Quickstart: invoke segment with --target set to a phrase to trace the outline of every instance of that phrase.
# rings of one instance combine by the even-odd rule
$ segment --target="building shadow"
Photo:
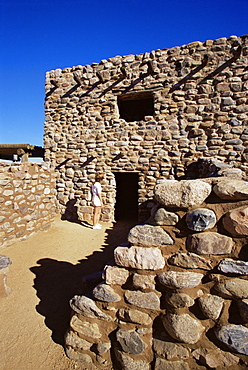
[[[100,251],[95,251],[90,255],[79,261],[75,265],[69,262],[56,260],[51,258],[44,258],[37,261],[37,265],[30,268],[30,270],[35,276],[33,286],[40,301],[36,308],[37,312],[45,318],[45,324],[52,332],[52,340],[60,345],[64,345],[64,335],[69,326],[71,314],[71,309],[68,301],[75,295],[80,295],[89,293],[101,280],[101,274],[105,265],[113,262],[113,250],[120,244],[127,241],[128,232],[136,223],[132,221],[120,221],[114,224],[112,228],[106,230],[106,236]]]
[[[66,204],[65,212],[66,213],[62,214],[61,219],[76,223],[80,223],[78,215],[78,211],[76,203],[77,203],[77,198],[69,200]]]

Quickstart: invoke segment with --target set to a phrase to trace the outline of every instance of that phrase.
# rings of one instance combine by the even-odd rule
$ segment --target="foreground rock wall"
[[[89,189],[96,172],[106,172],[106,177],[103,192],[104,209],[103,216],[105,221],[113,219],[115,198],[114,172],[134,171],[139,174],[138,187],[139,206],[150,199],[154,186],[162,179],[174,178],[179,179],[186,175],[188,165],[200,158],[215,158],[240,169],[247,173],[248,130],[247,126],[248,118],[247,96],[248,92],[248,35],[240,37],[234,36],[201,42],[196,42],[169,49],[157,50],[136,55],[118,56],[89,65],[55,70],[46,73],[46,117],[44,141],[46,160],[56,167],[58,174],[56,187],[61,212],[73,215],[69,205],[76,199],[79,218],[89,220],[92,212]],[[136,117],[133,111],[137,112],[141,107],[134,102],[147,98],[141,106],[152,106],[143,116]],[[121,104],[130,103],[126,110],[125,114],[121,114]]]
[[[8,163],[2,162],[0,165],[0,202],[1,206],[0,225],[0,246],[5,246],[17,240],[22,240],[33,233],[45,229],[50,226],[56,214],[56,192],[55,187],[56,183],[54,170],[50,170],[47,165],[29,162],[24,164]]]
[[[69,357],[84,364],[85,369],[162,370],[222,369],[227,368],[234,370],[248,368],[248,248],[247,244],[248,228],[248,182],[231,178],[209,178],[202,180],[165,181],[154,188],[154,205],[150,219],[144,224],[136,226],[129,231],[128,242],[114,249],[114,260],[106,266],[102,274],[102,281],[95,282],[95,287],[85,295],[74,296],[70,302],[73,311],[69,328],[65,338],[65,349]],[[91,277],[85,277],[83,281],[88,281]]]

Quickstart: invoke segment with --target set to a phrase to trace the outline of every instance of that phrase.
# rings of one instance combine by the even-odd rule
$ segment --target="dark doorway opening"
[[[121,118],[128,122],[139,121],[143,120],[145,116],[153,116],[154,112],[154,108],[153,95],[150,93],[137,94],[133,94],[125,96],[118,96],[118,105],[120,117]]]
[[[117,172],[119,173],[114,173],[116,182],[116,194],[115,217],[115,221],[126,220],[131,220],[138,221],[138,173],[122,172]]]

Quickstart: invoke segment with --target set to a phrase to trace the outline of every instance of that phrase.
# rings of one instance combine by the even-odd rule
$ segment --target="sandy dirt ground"
[[[113,249],[120,243],[125,242],[129,230],[135,223],[126,222],[111,224],[104,223],[102,230],[92,230],[87,223],[80,224],[63,221],[57,218],[47,232],[39,232],[22,242],[17,242],[10,246],[0,249],[0,253],[9,257],[12,261],[7,278],[7,285],[12,291],[10,295],[0,299],[0,370],[51,370],[84,369],[83,365],[68,359],[64,353],[63,344],[63,338],[68,325],[71,311],[68,301],[76,294],[83,293],[82,277],[102,270],[105,264],[113,259]]]

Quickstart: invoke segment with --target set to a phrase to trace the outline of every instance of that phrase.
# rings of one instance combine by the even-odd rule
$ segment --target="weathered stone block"
[[[205,329],[202,325],[200,321],[195,319],[188,314],[182,314],[180,315],[176,314],[168,313],[162,316],[162,320],[165,328],[172,337],[177,340],[184,343],[193,344],[197,343],[200,339]]]
[[[125,284],[129,276],[129,271],[124,268],[122,268],[115,266],[105,266],[104,272],[103,273],[103,277],[105,280],[106,284],[111,285],[121,285]]]
[[[118,315],[120,319],[128,322],[136,323],[142,325],[149,325],[153,322],[152,321],[149,315],[145,313],[138,310],[130,309],[125,309],[121,308],[118,312]]]
[[[163,230],[160,226],[142,225],[137,225],[130,230],[128,237],[128,241],[133,244],[139,244],[143,246],[158,246],[170,244],[173,244],[173,241],[169,234]]]
[[[187,249],[199,254],[211,254],[218,255],[231,253],[233,245],[233,241],[230,237],[214,232],[204,232],[204,233],[189,235],[186,242],[187,244]]]
[[[227,259],[222,260],[218,266],[218,270],[224,273],[227,273],[243,275],[248,275],[248,262],[240,260],[234,260],[229,258],[225,258]]]
[[[225,215],[223,219],[223,225],[226,230],[233,236],[240,237],[244,236],[248,236],[248,208],[247,206],[243,206],[229,211]]]
[[[88,341],[84,339],[79,337],[76,332],[70,330],[66,333],[65,338],[65,345],[73,348],[76,350],[88,350],[92,347],[93,343]]]
[[[165,266],[165,262],[160,249],[156,248],[152,248],[134,247],[127,248],[129,247],[117,247],[114,251],[114,255],[115,263],[120,266],[126,267],[130,267],[140,269],[153,270],[157,270],[161,269]]]
[[[79,319],[77,315],[73,315],[71,319],[70,324],[71,327],[74,331],[87,337],[96,338],[101,338],[102,334],[101,332],[100,334],[99,326],[95,323],[88,322],[86,321],[84,322]]]
[[[215,331],[217,338],[232,350],[242,354],[248,355],[248,328],[245,327],[241,325],[237,325],[231,324],[229,325],[223,326]]]
[[[159,208],[156,212],[154,216],[154,223],[155,225],[164,226],[172,226],[177,224],[179,220],[179,216],[175,213],[171,212],[169,212],[163,208]]]
[[[142,353],[146,347],[145,343],[143,341],[137,333],[136,331],[131,331],[123,330],[119,329],[116,334],[116,338],[117,340],[120,344],[123,351],[130,354],[137,355]]]
[[[164,272],[158,275],[158,281],[163,285],[169,288],[174,289],[180,289],[191,288],[195,287],[200,284],[201,280],[202,279],[204,275],[200,273],[188,272],[167,271],[169,272]]]
[[[168,304],[175,308],[182,308],[189,307],[193,306],[195,302],[193,298],[191,298],[188,294],[180,293],[175,293],[169,294],[170,293],[166,294],[165,299]]]
[[[199,208],[191,211],[187,213],[186,217],[186,221],[187,227],[191,230],[199,232],[214,227],[216,223],[216,217],[215,213],[211,210],[204,208]]]
[[[215,289],[225,298],[247,299],[248,297],[248,280],[245,280],[237,278],[227,279],[220,279],[220,281],[215,285]]]
[[[210,294],[208,294],[199,298],[199,305],[203,314],[207,317],[214,320],[217,320],[220,315],[221,312],[224,304],[224,299],[218,296]]]
[[[145,293],[137,291],[126,291],[125,294],[125,298],[127,302],[135,306],[142,308],[152,309],[159,310],[160,308],[160,300],[157,294],[153,293],[155,292]]]
[[[133,277],[133,285],[134,289],[141,289],[139,290],[147,289],[154,290],[155,288],[155,279],[156,275],[147,275],[134,274]]]
[[[112,321],[112,317],[107,314],[103,312],[98,308],[93,300],[85,296],[74,296],[70,301],[70,305],[73,310],[77,313],[90,318],[95,318],[103,320]]]
[[[193,357],[198,360],[202,364],[214,369],[219,367],[221,368],[233,366],[237,365],[239,362],[239,357],[233,355],[233,354],[223,351],[218,348],[214,349],[202,348],[200,348],[193,351]]]
[[[212,268],[211,262],[208,260],[194,253],[187,252],[189,253],[178,253],[171,256],[168,260],[169,263],[180,267],[187,268],[198,268],[202,269],[209,270]]]
[[[211,186],[208,184],[199,180],[193,180],[189,181],[185,180],[179,181],[171,180],[167,180],[160,184],[155,187],[154,191],[155,199],[160,203],[165,206],[169,208],[181,208],[186,209],[200,205],[201,205],[211,192]]]
[[[101,301],[108,302],[117,302],[121,300],[121,296],[120,298],[119,294],[115,293],[114,289],[110,286],[104,283],[100,283],[94,288],[92,293],[94,297],[95,298]]]
[[[189,358],[189,353],[188,349],[178,344],[170,342],[160,340],[156,339],[153,339],[153,348],[156,354],[157,355],[168,360],[172,360],[178,359],[185,360]],[[173,360],[172,364],[175,362]]]
[[[215,185],[214,184],[213,190],[221,199],[230,200],[243,200],[248,199],[248,182],[240,180],[234,179],[230,180],[226,179],[224,179],[220,181]]]
[[[124,370],[150,370],[150,364],[144,361],[145,360],[134,359],[126,354],[116,349],[115,354],[118,361],[121,365],[121,369]]]

